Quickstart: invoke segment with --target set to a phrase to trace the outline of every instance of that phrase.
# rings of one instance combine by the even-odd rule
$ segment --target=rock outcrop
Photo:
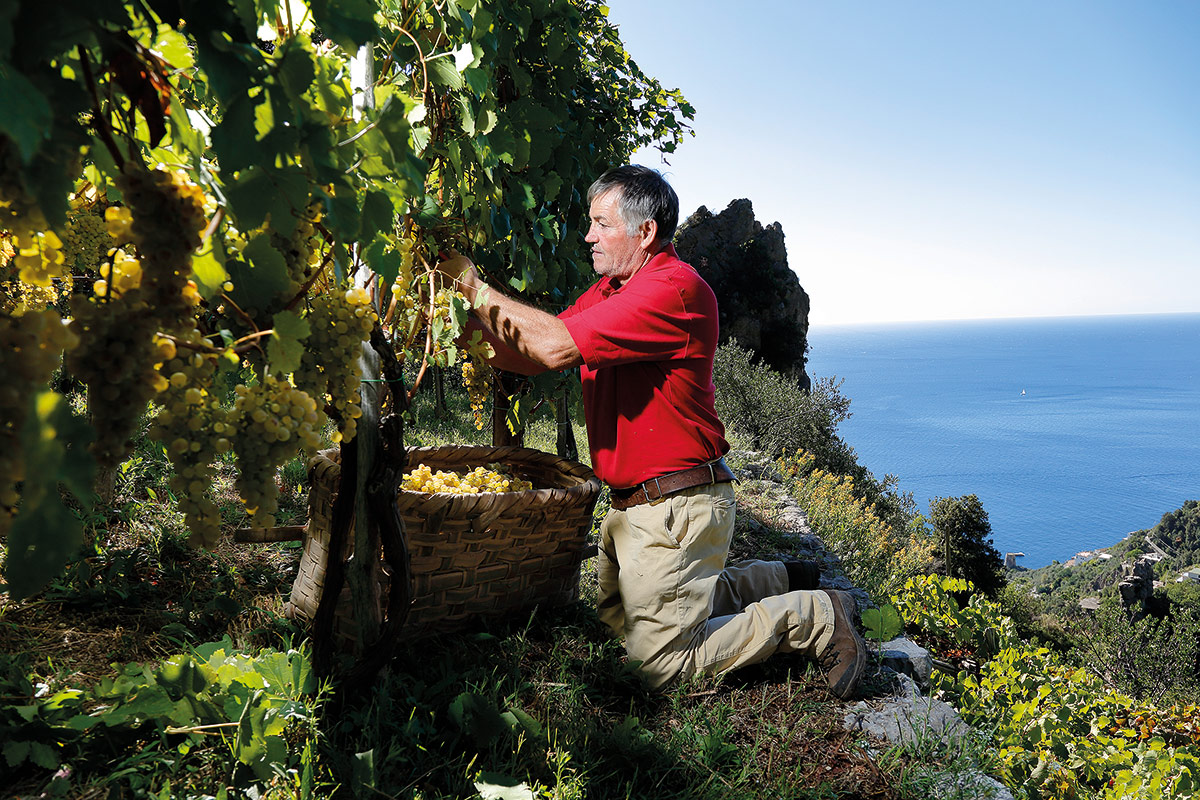
[[[694,266],[711,286],[717,296],[720,312],[721,343],[732,340],[754,353],[775,370],[791,377],[807,390],[811,382],[805,370],[810,299],[788,264],[783,229],[777,222],[765,227],[756,220],[750,199],[738,199],[716,216],[702,206],[680,226],[674,243],[682,259]]]
[[[1144,557],[1138,559],[1131,565],[1127,563],[1122,564],[1121,580],[1118,585],[1122,606],[1127,609],[1143,610],[1148,600],[1154,595],[1154,578],[1153,561]]]

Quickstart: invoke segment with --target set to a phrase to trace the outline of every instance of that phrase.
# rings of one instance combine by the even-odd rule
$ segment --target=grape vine
[[[92,454],[99,464],[115,466],[125,458],[152,403],[148,434],[163,445],[176,472],[170,481],[194,543],[213,545],[224,524],[209,493],[224,458],[237,463],[237,486],[254,527],[276,524],[276,467],[299,452],[356,438],[363,414],[359,362],[366,341],[380,329],[407,367],[413,391],[429,365],[461,366],[479,425],[490,375],[485,345],[460,340],[468,310],[461,295],[438,284],[433,265],[450,248],[472,253],[488,277],[535,302],[561,305],[593,277],[579,225],[586,212],[579,188],[644,144],[673,150],[693,113],[682,97],[639,71],[595,0],[552,0],[535,8],[516,0],[407,0],[335,4],[295,0],[281,18],[276,0],[225,0],[177,5],[164,17],[162,2],[21,3],[0,18],[0,53],[0,82],[16,101],[0,118],[0,338],[0,371],[29,376],[5,386],[1,500],[9,529],[38,523],[24,511],[22,478],[39,467],[23,461],[45,437],[68,437],[66,426],[49,431],[50,414],[29,415],[22,405],[47,388],[62,351],[66,376],[85,385]],[[77,521],[39,539],[65,561],[78,534]],[[365,44],[375,78],[371,87],[353,86],[351,64]],[[22,556],[11,551],[6,575],[24,570]],[[50,575],[39,572],[17,591],[28,591]]]

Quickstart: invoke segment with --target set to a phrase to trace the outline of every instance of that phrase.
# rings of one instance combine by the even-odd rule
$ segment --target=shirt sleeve
[[[689,356],[693,329],[699,314],[687,286],[678,280],[681,268],[670,271],[635,277],[605,299],[589,307],[564,316],[563,320],[587,366],[593,369],[638,361],[667,360]]]

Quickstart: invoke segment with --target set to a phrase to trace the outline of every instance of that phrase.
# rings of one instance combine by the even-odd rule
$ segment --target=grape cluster
[[[98,297],[103,297],[111,293],[115,296],[120,296],[131,290],[141,287],[142,271],[141,262],[136,258],[128,254],[122,249],[114,249],[112,256],[112,261],[101,264],[99,270],[101,278],[93,283],[93,292]]]
[[[475,425],[477,430],[483,430],[485,423],[485,407],[490,395],[492,384],[490,368],[468,357],[463,360],[461,370],[464,383],[467,390]]]
[[[0,387],[0,540],[5,537],[19,501],[17,486],[24,478],[25,465],[21,445],[21,433],[31,396],[50,379],[62,352],[77,345],[78,341],[53,309],[27,311],[18,315],[0,315],[0,374],[4,375]]]
[[[358,364],[363,342],[368,339],[376,319],[368,294],[362,288],[352,288],[342,292],[328,292],[314,298],[308,318],[311,332],[306,339],[300,367],[294,375],[296,385],[318,400],[331,404],[337,413],[339,429],[333,441],[350,441],[355,437],[357,420],[362,414],[359,402],[360,377]]]
[[[108,233],[104,218],[88,208],[79,208],[70,214],[63,239],[63,251],[67,266],[84,272],[93,273],[98,271],[100,263],[105,260],[113,242]]]
[[[276,470],[299,450],[312,454],[319,445],[318,427],[320,423],[316,402],[310,395],[284,381],[269,375],[263,383],[250,387],[243,385],[236,388],[237,396],[231,414],[233,433],[233,446],[239,471],[236,486],[250,516],[252,527],[270,528],[275,525],[274,513],[278,510],[278,487],[276,483]]]
[[[80,345],[68,353],[66,367],[88,387],[87,403],[97,435],[90,448],[100,465],[117,466],[132,449],[132,434],[148,401],[162,388],[161,377],[154,366],[161,360],[155,336],[159,330],[159,319],[145,300],[141,288],[135,288],[119,295],[89,298],[78,296],[72,302],[73,319],[69,328],[80,339]]]
[[[15,263],[16,249],[9,237],[0,234],[0,314],[16,316],[30,310],[41,310],[53,305],[57,302],[61,292],[69,293],[71,286],[70,277],[43,287],[20,280]]]
[[[291,301],[301,290],[312,275],[312,270],[320,264],[320,254],[316,246],[316,223],[320,218],[320,205],[313,201],[301,214],[291,235],[286,237],[272,229],[270,234],[272,246],[283,255],[289,279],[289,288],[282,300],[286,303]]]
[[[156,338],[160,331],[175,332],[189,331],[194,325],[194,310],[200,299],[195,283],[189,279],[191,253],[199,244],[204,221],[203,192],[177,173],[128,167],[115,181],[127,205],[106,208],[105,222],[108,233],[118,243],[135,243],[137,258],[120,249],[113,253],[112,262],[101,265],[101,278],[93,286],[94,297],[74,301],[72,327],[85,345],[73,351],[67,367],[88,386],[88,406],[97,434],[91,450],[100,464],[113,467],[131,452],[131,435],[148,401],[164,388],[157,366],[162,360]]]
[[[228,413],[212,388],[217,368],[217,355],[200,351],[206,344],[199,330],[193,330],[180,337],[182,348],[169,338],[155,338],[156,356],[160,362],[158,370],[159,407],[148,433],[151,439],[162,442],[175,470],[169,486],[176,495],[190,533],[189,540],[194,545],[212,548],[217,544],[220,532],[220,515],[216,504],[207,494],[215,478],[214,462],[219,455],[231,450],[233,430]]]
[[[408,473],[402,476],[401,488],[405,490],[432,493],[473,494],[492,492],[515,492],[532,490],[533,486],[530,481],[514,478],[504,473],[502,465],[492,464],[487,467],[478,467],[464,473],[440,470],[433,472],[427,465],[421,464]]]
[[[408,341],[415,332],[421,315],[421,299],[419,287],[413,271],[415,241],[403,237],[397,244],[397,251],[400,256],[400,267],[391,288],[393,311],[393,326],[403,340]]]
[[[17,253],[12,262],[18,269],[18,277],[24,283],[42,287],[50,287],[54,279],[62,276],[65,259],[62,250],[63,244],[59,236],[52,231],[47,230],[43,232],[31,232],[19,233],[13,238]]]
[[[164,321],[173,323],[196,307],[200,299],[194,282],[189,279],[191,254],[201,243],[201,234],[205,226],[204,197],[202,190],[180,173],[161,170],[127,169],[115,182],[122,192],[132,220],[127,233],[138,246],[147,301]],[[110,207],[105,217],[114,211]]]

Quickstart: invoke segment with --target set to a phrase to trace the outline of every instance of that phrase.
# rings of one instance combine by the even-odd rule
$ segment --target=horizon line
[[[1123,312],[1093,312],[1069,314],[1021,314],[1005,316],[965,317],[941,317],[916,319],[908,318],[879,319],[848,321],[813,322],[810,315],[809,330],[818,325],[825,327],[859,327],[881,325],[924,324],[958,322],[977,322],[1027,320],[1055,320],[1118,317],[1138,317],[1193,316],[1200,315],[1200,309],[1190,311],[1145,311]]]

